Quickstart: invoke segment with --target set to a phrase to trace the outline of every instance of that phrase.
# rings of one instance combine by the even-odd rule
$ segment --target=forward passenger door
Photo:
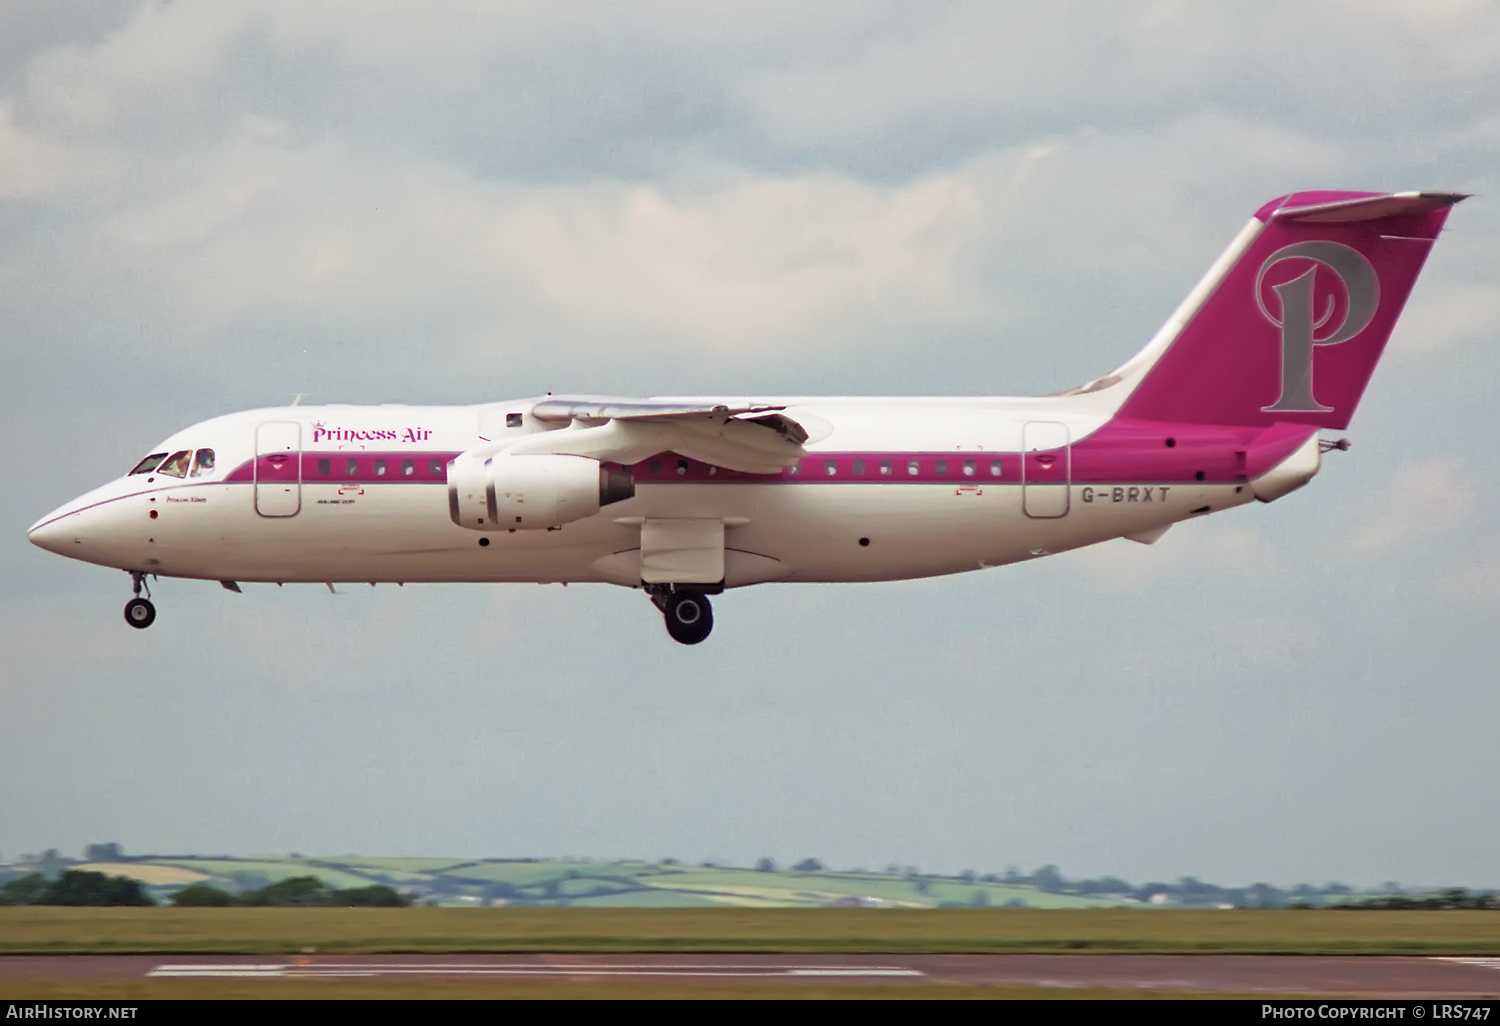
[[[258,514],[270,518],[294,517],[300,510],[301,485],[300,424],[295,422],[272,422],[259,425],[256,432],[255,487],[255,507]]]

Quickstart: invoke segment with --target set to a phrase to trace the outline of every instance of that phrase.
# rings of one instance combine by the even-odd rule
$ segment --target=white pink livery
[[[1257,500],[1271,502],[1310,481],[1325,451],[1348,443],[1321,439],[1320,429],[1345,429],[1457,194],[1302,192],[1264,205],[1147,346],[1115,372],[1065,394],[1031,398],[897,398],[722,396],[641,399],[550,396],[459,407],[293,406],[232,414],[199,423],[164,440],[129,473],[58,508],[30,528],[30,541],[54,553],[130,572],[135,589],[125,620],[142,629],[156,619],[146,582],[161,576],[213,580],[236,592],[240,582],[603,582],[645,590],[679,643],[700,643],[713,627],[709,595],[762,582],[854,582],[924,577],[994,567],[1122,537],[1150,544],[1177,522]]]

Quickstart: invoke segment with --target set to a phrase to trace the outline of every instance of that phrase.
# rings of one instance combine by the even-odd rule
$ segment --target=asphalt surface
[[[294,956],[0,956],[0,982],[27,979],[87,979],[162,978],[195,979],[318,978],[352,980],[515,979],[639,979],[665,982],[758,983],[793,987],[809,981],[869,984],[956,983],[975,985],[1285,994],[1317,996],[1413,998],[1500,998],[1500,958],[1459,958],[1220,955],[543,955],[359,955],[311,954]]]

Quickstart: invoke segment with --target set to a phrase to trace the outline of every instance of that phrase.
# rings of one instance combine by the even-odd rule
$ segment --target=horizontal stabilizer
[[[1273,212],[1274,220],[1307,223],[1347,223],[1369,221],[1385,218],[1423,214],[1449,207],[1467,198],[1468,194],[1434,192],[1404,192],[1389,194],[1377,194],[1351,199],[1284,207]]]

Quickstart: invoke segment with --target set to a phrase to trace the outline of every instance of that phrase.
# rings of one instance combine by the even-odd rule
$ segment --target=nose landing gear
[[[148,627],[155,621],[156,613],[154,605],[150,600],[142,598],[136,598],[129,601],[126,605],[124,611],[125,620],[130,626],[140,629]]]
[[[136,597],[129,601],[124,608],[124,616],[127,623],[134,628],[141,629],[151,626],[156,617],[156,610],[149,598],[149,588],[145,582],[145,573],[132,572],[133,591]],[[148,597],[144,598],[140,597],[144,587]]]
[[[712,608],[707,596],[698,590],[660,586],[650,589],[651,600],[662,611],[668,634],[679,644],[694,645],[706,640],[713,628]]]

